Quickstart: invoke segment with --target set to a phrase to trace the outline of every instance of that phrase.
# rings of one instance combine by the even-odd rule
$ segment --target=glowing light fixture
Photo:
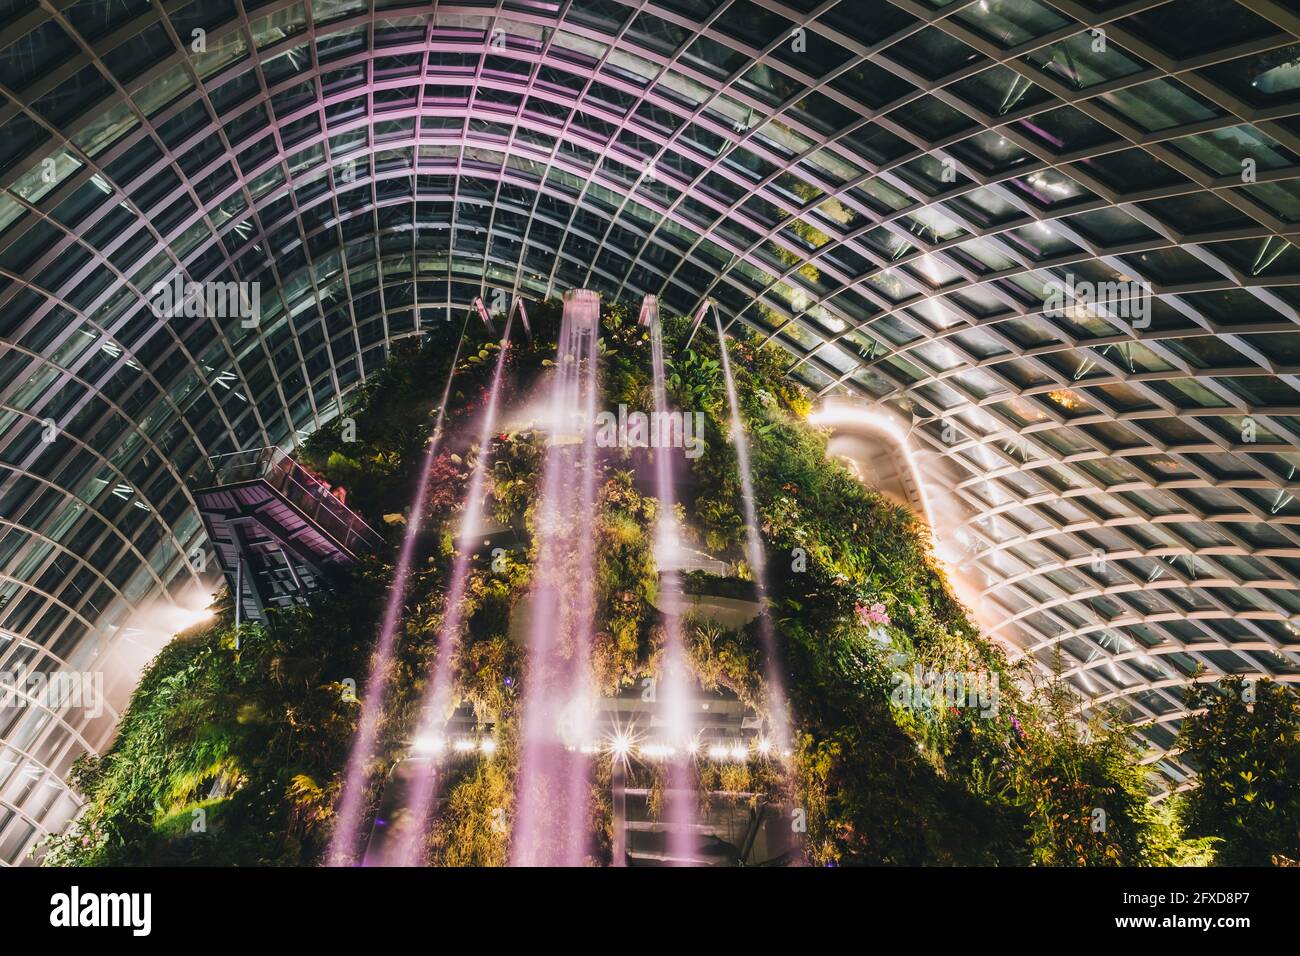
[[[430,735],[417,737],[413,743],[413,748],[414,752],[424,755],[432,755],[442,752],[445,746],[445,742],[441,737]]]

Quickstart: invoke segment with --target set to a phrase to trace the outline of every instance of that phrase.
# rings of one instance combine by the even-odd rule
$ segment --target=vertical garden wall
[[[737,763],[697,761],[693,774],[703,802],[711,791],[744,791],[784,808],[800,851],[788,862],[818,864],[1164,865],[1195,862],[1283,862],[1297,857],[1297,799],[1289,786],[1300,767],[1300,718],[1293,695],[1267,685],[1247,704],[1241,686],[1201,687],[1184,736],[1188,757],[1203,766],[1202,784],[1188,796],[1152,804],[1128,729],[1110,714],[1082,714],[1063,683],[1011,666],[952,595],[917,517],[864,486],[826,455],[826,435],[806,423],[810,396],[780,375],[776,356],[743,340],[730,344],[767,562],[769,604],[795,732],[790,752]],[[177,636],[145,674],[109,753],[79,763],[74,780],[88,802],[78,825],[49,844],[47,862],[63,864],[316,864],[323,858],[392,568],[388,549],[339,574],[319,602],[237,630],[227,609],[211,627]],[[521,692],[529,679],[517,634],[533,571],[539,473],[546,446],[535,412],[554,357],[558,306],[533,308],[534,337],[508,348],[501,427],[493,437],[486,503],[500,549],[474,555],[467,593],[465,634],[453,653],[455,695],[497,742],[495,752],[448,765],[425,859],[435,865],[504,865],[509,858],[509,813],[515,796]],[[356,392],[346,419],[324,426],[297,454],[395,543],[403,533],[459,329],[439,327],[422,344],[396,348],[389,364]],[[498,344],[481,335],[463,348],[450,395],[422,524],[368,801],[373,816],[388,768],[405,753],[436,646],[456,522],[479,449],[473,438]],[[600,694],[613,695],[657,673],[663,644],[653,534],[659,503],[640,477],[645,451],[615,447],[598,460],[596,547],[597,630],[589,662]],[[687,543],[726,571],[688,574],[688,590],[744,590],[748,577],[738,475],[716,342],[704,329],[687,347],[688,322],[671,318],[664,327],[669,403],[704,417],[702,454],[684,459],[677,504]],[[728,691],[763,716],[773,704],[757,628],[689,614],[684,623],[690,668],[701,689]],[[652,408],[648,333],[617,305],[602,315],[600,382],[603,407]],[[596,756],[591,787],[592,864],[611,863],[610,753]],[[651,766],[633,766],[630,780],[658,793],[663,774]]]

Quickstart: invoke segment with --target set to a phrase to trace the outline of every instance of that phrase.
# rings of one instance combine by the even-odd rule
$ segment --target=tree
[[[1198,785],[1187,795],[1184,814],[1189,833],[1223,838],[1218,860],[1229,865],[1264,865],[1300,861],[1300,699],[1284,687],[1269,681],[1248,681],[1235,676],[1216,683],[1194,683],[1188,693],[1188,707],[1195,712],[1183,722],[1180,739],[1187,760],[1198,770]]]

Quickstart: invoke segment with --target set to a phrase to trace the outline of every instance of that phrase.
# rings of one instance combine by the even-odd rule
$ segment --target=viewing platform
[[[232,593],[240,596],[236,604],[237,621],[265,621],[267,609],[302,604],[323,587],[324,573],[331,567],[349,563],[382,544],[382,537],[335,495],[328,486],[280,448],[268,447],[210,457],[208,484],[193,493],[210,540]]]

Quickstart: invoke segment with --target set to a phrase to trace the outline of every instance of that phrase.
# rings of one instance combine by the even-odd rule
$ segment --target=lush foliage
[[[1206,843],[1182,841],[1174,814],[1149,803],[1144,771],[1121,723],[1102,714],[1085,721],[1059,681],[1036,690],[972,624],[930,553],[929,533],[914,515],[867,488],[826,455],[827,435],[805,423],[810,397],[784,376],[782,352],[741,340],[730,348],[767,558],[768,594],[798,740],[788,764],[700,765],[701,801],[714,789],[760,794],[793,809],[805,826],[805,859],[817,864],[1164,864],[1206,859]],[[362,682],[391,570],[381,554],[338,582],[333,598],[234,636],[228,622],[170,644],[146,674],[108,755],[78,765],[77,784],[90,803],[80,824],[53,844],[49,860],[60,863],[303,863],[320,858],[357,709],[344,681]],[[455,690],[499,743],[494,757],[455,767],[429,844],[430,861],[448,865],[499,865],[507,861],[520,686],[526,679],[518,613],[530,583],[543,439],[522,412],[536,396],[555,346],[559,307],[531,308],[535,339],[510,348],[501,428],[484,450],[472,438],[497,345],[477,340],[464,344],[450,398],[421,533],[375,781],[404,749],[438,634],[454,524],[477,456],[492,455],[486,507],[511,545],[496,561],[476,555],[468,587],[467,626],[455,657]],[[1286,787],[1300,769],[1295,698],[1269,687],[1252,709],[1236,706],[1231,695],[1199,698],[1207,713],[1188,722],[1184,746],[1209,773],[1187,807],[1196,834],[1225,836],[1234,860],[1257,861],[1273,851],[1296,856],[1296,798]],[[423,349],[396,348],[389,365],[361,389],[346,415],[315,434],[300,455],[397,543],[460,329],[438,329]],[[655,673],[663,641],[651,540],[659,503],[637,479],[638,459],[627,449],[610,449],[599,464],[596,536],[598,620],[592,659],[597,686],[611,694]],[[687,321],[670,318],[664,325],[670,400],[680,409],[704,414],[704,453],[683,467],[679,507],[688,543],[729,564],[730,576],[691,575],[688,587],[741,596],[753,593],[753,570],[745,559],[741,491],[716,338],[706,326],[686,349]],[[702,687],[731,691],[762,714],[772,705],[757,626],[733,628],[699,616],[686,621],[689,661]],[[653,408],[648,334],[616,306],[602,317],[601,377],[605,407]],[[909,673],[976,675],[998,691],[988,706],[921,706],[900,692]],[[591,785],[595,862],[607,861],[612,838],[609,759],[600,758]],[[662,796],[663,773],[644,765],[630,770],[632,782]]]
[[[1294,693],[1273,682],[1248,682],[1240,678],[1229,678],[1217,684],[1195,683],[1188,692],[1188,708],[1196,711],[1183,722],[1180,738],[1186,757],[1198,770],[1197,784],[1186,797],[1183,814],[1191,833],[1220,838],[1219,861],[1231,865],[1295,864],[1300,858],[1300,716],[1300,702]]]
[[[299,864],[314,861],[320,850],[321,824],[331,816],[336,774],[353,731],[351,693],[344,676],[357,674],[370,646],[364,619],[381,592],[381,582],[367,573],[339,583],[337,594],[314,613],[299,612],[283,616],[273,631],[247,625],[236,632],[228,619],[196,633],[180,635],[162,651],[143,678],[122,721],[115,745],[100,761],[83,757],[74,768],[73,783],[87,797],[88,805],[75,828],[52,842],[48,863],[96,865],[157,864]]]
[[[952,594],[931,554],[928,533],[914,515],[863,486],[844,468],[826,458],[826,435],[804,424],[808,397],[784,377],[781,352],[740,341],[730,345],[741,414],[751,445],[753,476],[767,554],[769,592],[784,648],[791,702],[800,733],[794,772],[794,801],[807,815],[806,853],[820,863],[932,863],[1147,864],[1176,862],[1184,851],[1173,823],[1150,808],[1142,769],[1121,725],[1096,721],[1085,731],[1060,685],[1028,699],[1017,689],[1021,675],[980,635]],[[725,399],[716,380],[716,338],[698,335],[691,350],[666,348],[682,357],[668,383],[677,402],[707,414],[708,452],[693,462],[687,517],[709,548],[729,553],[744,572],[737,474]],[[694,665],[703,682],[727,687],[761,706],[766,693],[755,629],[730,633],[708,622],[696,622],[691,634]],[[895,693],[902,675],[916,667],[928,673],[986,675],[999,689],[994,708],[900,706]],[[687,327],[681,322],[666,326],[666,341],[680,343]]]

